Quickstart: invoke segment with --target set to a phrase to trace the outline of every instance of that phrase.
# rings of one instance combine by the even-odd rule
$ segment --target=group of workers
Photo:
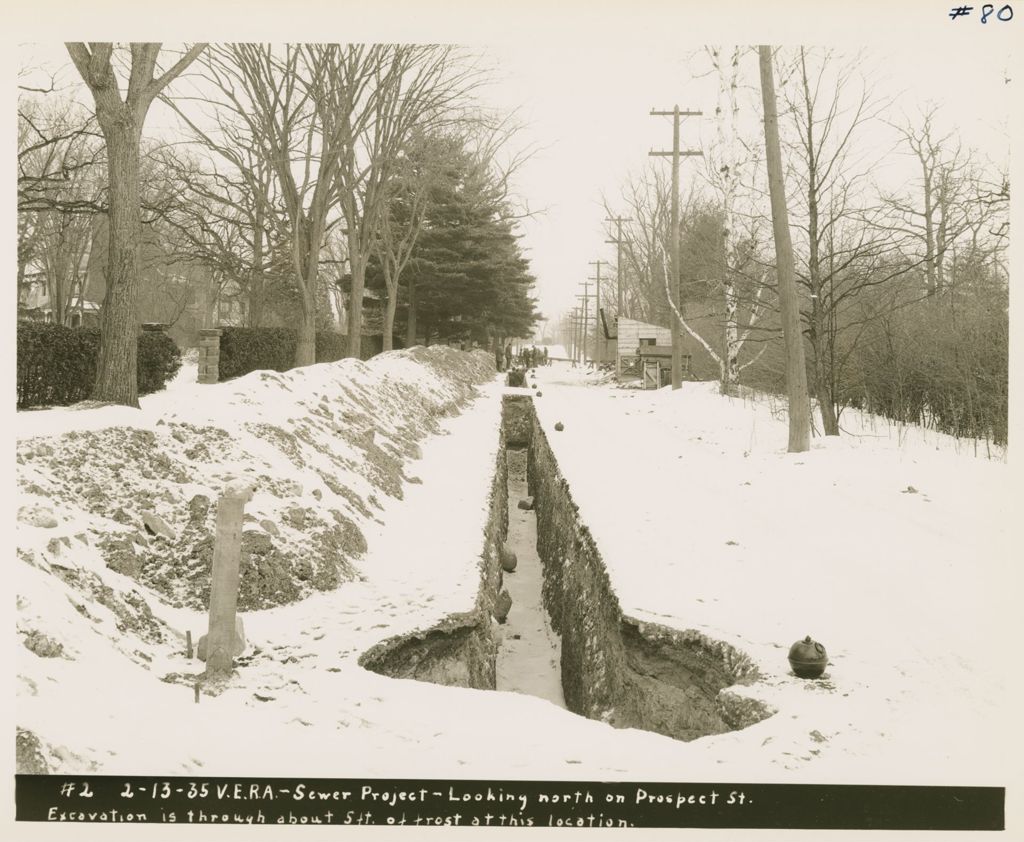
[[[549,353],[546,347],[537,348],[536,346],[526,347],[521,347],[518,352],[514,354],[511,341],[504,347],[504,370],[511,370],[514,360],[516,365],[527,369],[531,369],[539,365],[550,365]],[[502,360],[499,353],[496,361],[500,369]]]

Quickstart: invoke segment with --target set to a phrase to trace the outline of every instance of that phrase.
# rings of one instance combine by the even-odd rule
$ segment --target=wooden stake
[[[187,659],[191,660],[193,656],[193,648],[191,632],[189,629],[186,633],[186,655]]]
[[[218,502],[215,543],[211,584],[209,627],[207,638],[206,675],[231,672],[233,662],[232,655],[236,633],[236,614],[239,584],[239,570],[242,522],[244,505],[252,496],[254,488],[245,480],[233,480],[225,488]]]

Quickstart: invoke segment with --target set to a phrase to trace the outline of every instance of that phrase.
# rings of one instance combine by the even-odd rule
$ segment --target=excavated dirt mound
[[[19,501],[18,555],[89,592],[79,565],[97,574],[105,569],[124,575],[176,607],[203,608],[208,604],[218,493],[231,478],[246,477],[256,492],[246,511],[242,537],[240,609],[247,610],[286,604],[359,577],[354,563],[367,549],[361,525],[376,517],[386,497],[402,498],[407,462],[419,456],[419,440],[437,430],[439,418],[456,413],[495,372],[491,356],[483,352],[465,353],[444,347],[420,348],[381,355],[367,363],[349,360],[285,372],[257,371],[229,383],[203,387],[192,405],[156,418],[141,412],[137,425],[96,426],[94,415],[85,429],[20,439],[17,446]],[[103,408],[68,413],[68,428],[88,414],[107,411]]]

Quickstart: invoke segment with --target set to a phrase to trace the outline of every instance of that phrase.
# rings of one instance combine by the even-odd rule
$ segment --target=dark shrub
[[[173,379],[180,368],[182,360],[180,351],[172,339],[163,332],[155,331],[145,331],[139,336],[138,349],[138,391],[141,396],[163,389],[166,383]]]
[[[71,328],[49,323],[21,320],[17,324],[17,406],[21,409],[38,406],[69,405],[88,398],[95,382],[100,333],[96,328]],[[140,395],[160,390],[181,366],[180,353],[172,340],[163,333],[146,331],[140,335],[138,349],[138,387]]]
[[[241,376],[255,370],[286,371],[294,367],[296,343],[296,331],[288,328],[260,328],[224,327],[220,338],[219,377],[221,381]],[[317,331],[316,336],[316,361],[320,363],[337,361],[345,356],[347,345],[347,336],[333,331]],[[361,359],[366,359],[380,352],[381,336],[363,336],[361,346]]]
[[[75,329],[47,323],[19,320],[17,328],[17,408],[51,405],[67,405],[86,399],[91,391],[95,379],[97,354],[99,345],[99,331],[94,329]]]
[[[347,335],[335,332],[320,331],[316,332],[316,359],[318,363],[333,362],[345,357],[347,346]],[[365,345],[368,337],[364,337],[361,344]]]
[[[292,367],[294,361],[296,338],[295,331],[287,328],[258,328],[224,327],[220,336],[219,379],[225,380],[244,375],[255,370],[285,371]]]

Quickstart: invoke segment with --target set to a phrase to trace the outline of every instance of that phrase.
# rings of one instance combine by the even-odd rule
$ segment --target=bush
[[[92,329],[74,329],[53,324],[23,320],[17,324],[17,405],[19,409],[35,406],[66,405],[86,399],[90,393],[96,377],[96,361],[99,344],[99,331]]]
[[[219,377],[221,381],[241,376],[255,370],[287,371],[294,367],[297,334],[295,330],[286,328],[260,328],[224,327],[220,338]],[[317,331],[316,336],[316,361],[320,363],[337,361],[345,356],[347,345],[347,336],[333,331]],[[381,351],[381,336],[363,336],[361,358],[365,360]]]
[[[293,365],[295,350],[295,331],[285,328],[258,328],[224,327],[220,339],[219,366],[219,380],[225,380],[240,376],[255,370],[287,371]]]
[[[181,367],[182,361],[181,353],[174,341],[166,334],[161,331],[142,331],[138,341],[138,360],[137,364],[138,392],[143,395],[161,390],[167,382],[173,379]]]
[[[95,380],[100,334],[96,328],[71,328],[49,323],[21,320],[17,324],[17,405],[19,409],[42,406],[69,405],[86,399],[90,396]],[[159,390],[175,375],[181,364],[180,352],[172,340],[161,332],[144,332],[138,337],[138,394],[146,394]]]

